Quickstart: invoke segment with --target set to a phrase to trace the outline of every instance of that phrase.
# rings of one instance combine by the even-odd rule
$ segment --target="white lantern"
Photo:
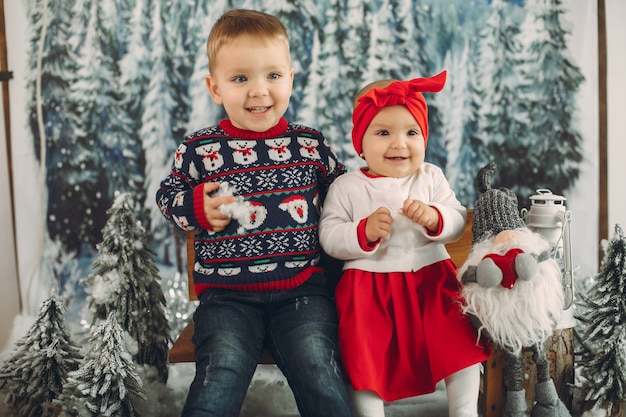
[[[530,197],[531,203],[530,210],[522,209],[522,217],[529,229],[544,236],[548,241],[551,247],[551,256],[557,259],[561,268],[564,294],[564,310],[569,309],[573,303],[573,270],[570,229],[571,223],[571,212],[567,211],[565,205],[565,197],[553,194],[549,189],[538,189],[537,194]]]

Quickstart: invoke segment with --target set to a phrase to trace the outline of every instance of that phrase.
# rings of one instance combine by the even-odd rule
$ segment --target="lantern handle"
[[[559,238],[563,240],[563,272],[564,306],[564,310],[567,310],[573,303],[573,260],[571,255],[572,251],[571,242],[571,232],[570,228],[571,222],[571,211],[566,211],[564,212],[559,212],[557,215],[562,225],[562,232]],[[558,247],[558,240],[555,246]]]
[[[542,194],[540,195],[547,194],[553,194],[551,190],[546,188],[540,188],[536,190],[537,194]]]

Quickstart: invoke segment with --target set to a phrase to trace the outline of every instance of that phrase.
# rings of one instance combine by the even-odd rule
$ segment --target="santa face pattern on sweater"
[[[304,197],[298,196],[292,196],[284,200],[279,204],[279,208],[283,210],[288,212],[295,221],[302,224],[307,222],[308,216],[308,203]]]
[[[162,183],[157,195],[157,203],[165,217],[181,229],[198,231],[195,242],[196,258],[194,277],[197,294],[210,287],[222,287],[256,291],[290,288],[300,284],[292,280],[302,271],[318,262],[320,250],[318,232],[320,206],[331,182],[345,170],[319,132],[307,127],[285,123],[285,128],[271,137],[258,137],[258,133],[235,130],[220,125],[189,134],[176,151],[171,173]],[[229,225],[221,232],[212,232],[203,217],[202,200],[202,187],[205,182],[227,182],[235,195],[243,199],[242,209],[248,210],[243,216],[233,216]]]

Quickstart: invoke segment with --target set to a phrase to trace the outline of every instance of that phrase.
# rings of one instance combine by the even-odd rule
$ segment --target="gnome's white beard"
[[[481,323],[479,334],[484,330],[494,343],[511,352],[518,352],[523,348],[543,341],[552,334],[554,328],[559,319],[563,306],[563,292],[560,269],[556,260],[552,258],[539,263],[538,272],[529,280],[517,280],[513,288],[509,290],[499,285],[489,288],[482,287],[474,282],[463,284],[462,293],[465,300],[463,313],[475,316]],[[522,249],[526,253],[539,255],[541,252],[549,250],[549,243],[539,234],[526,229],[519,231],[519,237],[507,243],[494,245],[492,238],[474,245],[468,259],[458,272],[459,279],[470,265],[476,266],[488,254],[505,254],[509,249],[516,248]]]

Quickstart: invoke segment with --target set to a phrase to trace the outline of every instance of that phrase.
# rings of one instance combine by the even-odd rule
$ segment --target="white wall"
[[[3,197],[0,201],[0,270],[2,286],[0,293],[0,352],[4,349],[8,340],[14,317],[18,314],[20,309],[16,255],[16,250],[13,238],[14,230],[12,216],[12,207],[10,197],[8,157],[6,150],[6,140],[3,104],[0,99],[0,193]]]
[[[6,141],[3,106],[0,102],[0,159],[0,192],[3,197],[0,201],[0,269],[2,288],[0,292],[0,351],[9,346],[10,338],[15,316],[19,314],[22,306],[20,290],[18,292],[18,268],[16,260],[16,252],[20,253],[13,239],[12,208],[10,202],[8,159]],[[15,45],[14,39],[25,36],[26,20],[23,1],[4,1],[4,8],[8,55],[8,69],[13,72],[14,78],[9,81],[9,90],[11,113],[11,120],[12,152],[14,153],[16,140],[22,136],[24,131],[23,120],[18,111],[25,108],[20,92],[24,89],[20,74],[24,74],[25,56],[25,51]],[[20,160],[14,154],[11,159],[13,171],[20,164]],[[13,178],[14,187],[24,186],[24,181]],[[15,209],[15,216],[21,210]]]
[[[622,0],[606,0],[607,49],[607,101],[608,157],[608,236],[613,237],[615,224],[619,224],[626,230],[626,191],[624,193],[626,177],[626,81],[623,74],[626,69],[626,55],[623,51],[626,37],[626,2]]]
[[[41,247],[45,219],[42,209],[45,196],[41,190],[45,190],[40,183],[40,171],[32,145],[32,139],[28,133],[25,112],[27,108],[26,79],[27,52],[24,42],[31,36],[28,29],[26,1],[4,1],[9,68],[14,72],[15,78],[10,82],[11,94],[12,164],[14,187],[19,203],[15,210],[15,220],[18,232],[16,245],[17,249],[22,312],[26,316],[37,314],[40,304],[50,295],[47,286],[45,291],[38,291],[45,287],[36,283],[38,269],[41,258]],[[4,295],[0,292],[0,303]]]

